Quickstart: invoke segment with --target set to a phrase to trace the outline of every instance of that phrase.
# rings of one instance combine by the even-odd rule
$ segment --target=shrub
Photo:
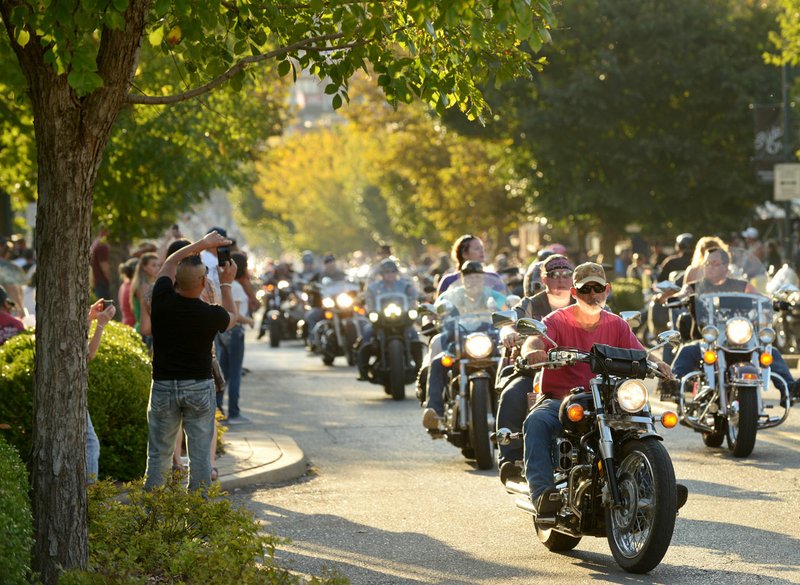
[[[246,509],[232,507],[230,501],[220,497],[219,487],[214,486],[205,500],[199,492],[187,493],[174,483],[149,492],[144,490],[141,482],[126,485],[127,493],[121,499],[119,489],[112,482],[98,482],[89,489],[89,529],[90,559],[88,571],[71,571],[61,576],[60,585],[86,585],[120,583],[212,583],[216,585],[283,584],[301,584],[307,581],[274,564],[275,546],[283,541],[274,536],[261,534],[259,524]],[[336,585],[347,583],[346,579],[335,575],[331,577],[313,578],[309,583]]]
[[[642,284],[640,280],[631,278],[622,278],[615,280],[611,283],[613,294],[610,300],[610,304],[615,312],[641,310],[644,305],[644,299],[642,291]]]
[[[28,478],[26,469],[17,451],[0,436],[0,524],[3,528],[3,537],[0,541],[0,574],[4,583],[8,585],[27,584],[30,571],[30,559],[33,540],[33,528],[30,502],[28,496]]]
[[[143,476],[146,461],[147,429],[146,415],[151,375],[150,361],[145,347],[137,333],[132,328],[111,321],[106,327],[101,344],[95,357],[89,364],[88,377],[88,399],[89,411],[101,445],[100,474],[124,481]],[[0,422],[10,425],[5,437],[16,446],[25,461],[29,461],[32,444],[31,428],[32,424],[34,347],[34,335],[30,332],[25,332],[12,338],[0,347]]]

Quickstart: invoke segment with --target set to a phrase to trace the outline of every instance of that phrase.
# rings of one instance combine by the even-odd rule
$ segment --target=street
[[[242,407],[257,425],[266,424],[271,432],[290,435],[306,453],[312,473],[294,483],[235,491],[233,500],[252,509],[267,530],[292,540],[275,553],[281,563],[301,573],[319,574],[325,567],[341,572],[355,584],[424,584],[639,583],[800,583],[800,415],[794,409],[785,425],[759,433],[753,454],[747,459],[734,459],[725,448],[711,450],[703,445],[700,435],[684,427],[662,431],[679,480],[689,486],[689,500],[678,517],[670,549],[660,565],[648,575],[629,575],[616,566],[605,539],[585,537],[574,551],[564,554],[551,553],[537,540],[530,517],[515,507],[513,497],[505,492],[495,470],[478,471],[450,443],[430,440],[420,424],[421,409],[409,384],[404,402],[393,402],[379,386],[357,381],[355,370],[338,357],[333,367],[325,367],[318,356],[309,357],[298,341],[286,343],[273,350],[249,334],[244,365],[251,370],[243,382]],[[266,392],[271,398],[269,411],[248,411],[247,393]],[[654,410],[661,411],[668,405],[654,400]]]

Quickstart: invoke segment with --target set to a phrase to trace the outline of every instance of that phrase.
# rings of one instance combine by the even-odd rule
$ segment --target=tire
[[[280,320],[276,319],[270,319],[269,324],[269,331],[270,347],[279,347],[280,343],[281,335],[281,325]]]
[[[564,552],[574,549],[580,542],[582,538],[572,536],[558,532],[550,528],[545,529],[538,525],[534,518],[534,524],[537,536],[547,549],[554,552]]]
[[[753,388],[739,388],[733,385],[728,392],[727,439],[728,447],[735,457],[747,457],[752,453],[756,439],[758,418],[757,389]]]
[[[417,376],[416,389],[416,396],[420,404],[420,405],[424,405],[427,399],[426,393],[427,389],[428,365],[424,367],[420,368]]]
[[[494,430],[494,424],[489,424],[489,417],[493,416],[491,405],[491,397],[489,391],[489,381],[484,378],[478,378],[471,381],[470,386],[470,412],[471,416],[469,434],[478,468],[484,470],[493,469],[495,462],[494,446],[490,438],[490,432]]]
[[[324,365],[328,366],[332,366],[335,358],[334,356],[327,355],[323,355],[322,360]]]
[[[667,451],[657,439],[651,437],[638,440],[633,440],[623,445],[616,473],[623,505],[620,509],[614,509],[610,506],[605,509],[606,533],[613,556],[621,568],[632,573],[647,573],[659,564],[669,547],[673,532],[677,513],[677,496],[674,469]]]
[[[405,396],[405,350],[403,342],[398,339],[391,339],[388,344],[388,384],[392,398],[395,400],[404,400]]]

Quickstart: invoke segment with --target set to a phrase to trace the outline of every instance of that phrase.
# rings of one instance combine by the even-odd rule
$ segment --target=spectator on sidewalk
[[[95,296],[99,299],[106,299],[110,298],[110,266],[109,261],[110,251],[110,247],[107,241],[108,231],[105,226],[101,224],[99,228],[98,235],[92,243],[90,247],[90,261],[92,276],[93,289]]]
[[[88,348],[87,361],[92,361],[97,353],[105,327],[114,316],[117,308],[112,304],[106,305],[104,299],[98,299],[90,308],[88,318],[89,322],[96,320],[95,330],[89,342]],[[98,479],[99,469],[100,444],[87,408],[86,467],[87,484],[93,483]]]
[[[167,258],[158,275],[152,295],[152,327],[154,347],[153,380],[148,408],[148,455],[144,487],[151,489],[168,481],[171,476],[171,462],[177,434],[182,423],[186,434],[189,463],[189,490],[196,490],[211,484],[211,450],[214,433],[215,389],[211,368],[211,348],[216,334],[229,330],[237,323],[238,314],[232,293],[232,284],[236,271],[236,264],[227,261],[219,270],[223,307],[210,305],[201,300],[208,278],[208,272],[198,254],[203,251],[230,245],[230,240],[213,231],[202,239],[177,251]]]
[[[217,335],[216,346],[217,356],[223,376],[226,381],[228,397],[228,415],[226,421],[229,425],[242,424],[252,422],[248,418],[241,414],[239,404],[242,369],[245,347],[245,335],[243,325],[253,326],[254,320],[249,316],[248,297],[244,289],[238,280],[246,273],[246,259],[244,255],[238,252],[233,254],[231,258],[236,265],[236,274],[235,279],[232,283],[232,295],[238,311],[238,321],[229,331]],[[217,393],[217,405],[219,409],[223,409],[224,394]]]
[[[24,326],[22,322],[11,314],[16,304],[11,300],[7,291],[1,284],[0,286],[0,345],[4,344],[8,339],[16,335],[24,330]]]
[[[130,293],[130,303],[136,320],[135,328],[140,334],[148,349],[152,350],[151,306],[151,289],[160,268],[158,257],[155,253],[149,252],[142,255],[139,259],[132,279]]]
[[[136,326],[136,319],[131,302],[131,292],[132,282],[138,262],[138,258],[132,257],[119,265],[119,274],[122,282],[118,292],[118,302],[122,315],[122,322],[131,327]]]

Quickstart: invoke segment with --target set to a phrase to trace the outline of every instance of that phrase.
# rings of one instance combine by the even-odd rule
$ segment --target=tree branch
[[[262,54],[249,56],[242,59],[219,76],[205,84],[189,91],[171,96],[152,96],[128,94],[127,103],[135,104],[162,105],[180,102],[196,97],[211,90],[227,81],[250,65],[263,61],[282,56],[300,49],[312,50],[316,52],[325,51],[340,50],[340,47],[309,47],[309,45],[338,39],[343,37],[346,33],[335,33],[327,35],[305,39],[284,47]]]

